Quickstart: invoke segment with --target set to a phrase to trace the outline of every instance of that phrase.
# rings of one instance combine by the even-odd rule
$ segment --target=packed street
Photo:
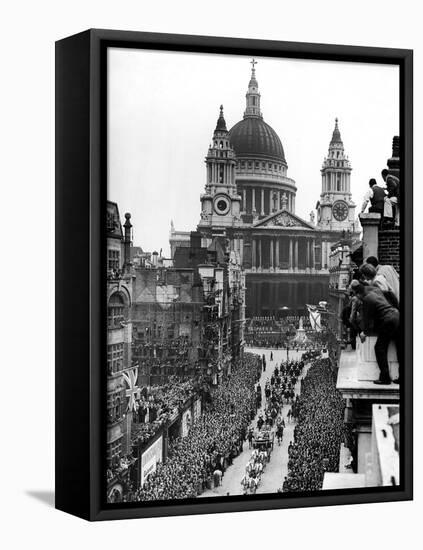
[[[257,494],[274,493],[281,489],[284,479],[288,472],[288,447],[293,438],[295,423],[293,419],[288,420],[288,412],[291,408],[291,404],[284,404],[282,411],[282,417],[285,423],[282,441],[279,446],[275,437],[275,439],[270,461],[265,467],[261,481],[257,488]],[[242,453],[234,459],[233,463],[224,474],[221,485],[203,492],[200,496],[204,497],[238,495],[243,494],[243,489],[241,482],[245,474],[245,468],[250,459],[252,449],[249,448],[249,441],[244,441]],[[256,426],[258,418],[264,413],[265,399],[264,390],[266,383],[270,378],[274,368],[287,359],[287,351],[282,349],[270,349],[248,348],[248,351],[266,357],[266,369],[262,373],[259,383],[262,389],[262,405],[251,424],[252,428]],[[296,383],[294,388],[295,396],[299,395],[301,382],[307,371],[307,364]],[[288,351],[289,360],[301,360],[303,351]],[[273,360],[270,359],[273,354]]]

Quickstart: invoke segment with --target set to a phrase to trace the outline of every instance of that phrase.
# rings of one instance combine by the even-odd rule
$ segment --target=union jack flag
[[[134,367],[127,371],[128,372],[123,372],[123,377],[127,385],[126,396],[128,399],[127,407],[127,411],[135,410],[136,406],[136,401],[139,397],[140,389],[137,385],[138,371],[138,367]]]

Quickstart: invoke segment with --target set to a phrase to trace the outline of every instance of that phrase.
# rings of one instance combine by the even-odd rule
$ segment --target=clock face
[[[215,211],[220,215],[224,215],[228,213],[230,206],[230,202],[228,198],[229,197],[223,196],[225,195],[221,195],[215,198],[214,205]]]
[[[343,221],[347,218],[348,214],[348,205],[343,201],[336,201],[334,204],[332,209],[334,218],[338,221]]]

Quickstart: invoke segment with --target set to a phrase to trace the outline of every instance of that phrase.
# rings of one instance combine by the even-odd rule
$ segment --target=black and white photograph
[[[400,76],[398,65],[180,52],[109,47],[107,53],[107,297],[107,393],[105,467],[102,477],[108,504],[185,501],[195,499],[255,498],[259,495],[313,494],[326,491],[400,487],[400,395],[405,372],[402,362],[400,304],[401,251]]]

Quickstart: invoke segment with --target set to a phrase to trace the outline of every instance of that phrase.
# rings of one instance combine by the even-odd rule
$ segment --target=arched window
[[[223,141],[220,141],[219,146],[222,150],[223,147]]]
[[[108,328],[111,329],[121,328],[121,324],[124,319],[124,300],[120,293],[116,293],[111,296],[109,301],[108,308]]]

